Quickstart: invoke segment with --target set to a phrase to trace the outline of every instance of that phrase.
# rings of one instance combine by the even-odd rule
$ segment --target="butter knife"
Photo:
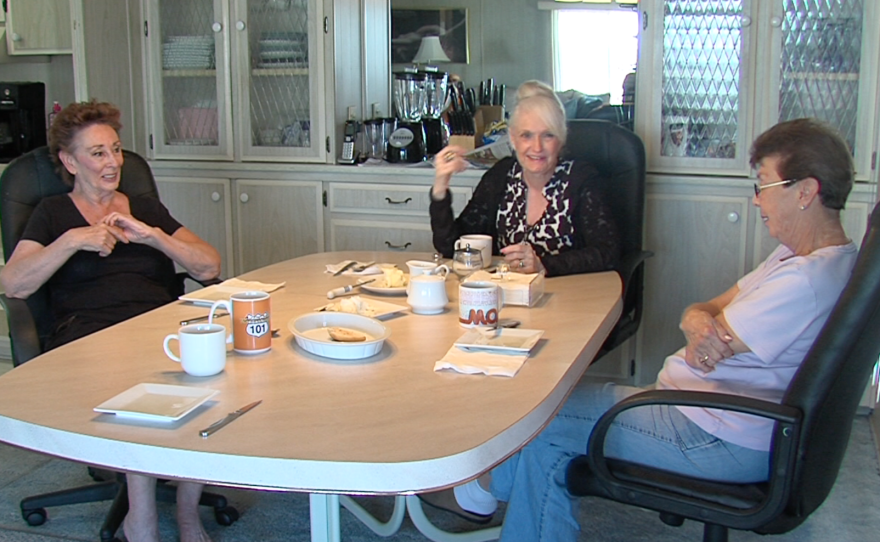
[[[262,400],[258,400],[229,413],[226,417],[225,417],[199,432],[201,437],[206,438],[217,431],[252,409],[261,404]]]
[[[371,279],[364,281],[360,281],[355,284],[342,287],[338,288],[328,291],[327,295],[328,299],[332,299],[336,297],[350,293],[354,289],[373,282],[377,279]]]
[[[335,272],[334,272],[332,276],[338,276],[352,267],[357,264],[357,261],[350,261],[350,262],[346,264],[341,268]]]

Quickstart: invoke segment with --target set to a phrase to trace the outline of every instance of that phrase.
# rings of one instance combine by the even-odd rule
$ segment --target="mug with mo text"
[[[500,311],[502,304],[502,295],[498,285],[488,281],[462,282],[459,287],[459,321],[461,326],[468,328],[480,326],[497,326]]]
[[[270,294],[260,291],[247,291],[232,294],[229,300],[222,300],[214,302],[209,313],[209,323],[213,322],[215,311],[220,307],[224,307],[229,312],[232,322],[232,333],[227,339],[227,343],[232,342],[234,351],[244,354],[256,354],[265,352],[271,349],[272,342],[271,323]]]
[[[225,368],[226,360],[226,328],[221,325],[209,323],[210,324],[194,324],[181,327],[177,334],[169,334],[164,340],[163,347],[166,354],[172,360],[181,364],[184,371],[192,376],[210,376],[221,372]],[[178,340],[180,356],[175,356],[168,345],[172,340]]]

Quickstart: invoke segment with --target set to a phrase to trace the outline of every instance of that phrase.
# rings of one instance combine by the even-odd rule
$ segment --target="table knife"
[[[357,260],[353,260],[345,265],[341,268],[335,272],[334,271],[333,276],[338,276],[352,267],[357,264]]]
[[[257,400],[230,413],[225,417],[199,432],[201,437],[206,438],[250,410],[261,404],[262,400]]]

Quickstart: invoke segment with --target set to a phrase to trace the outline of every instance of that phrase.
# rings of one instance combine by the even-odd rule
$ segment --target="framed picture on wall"
[[[412,63],[425,37],[438,37],[443,51],[451,63],[469,63],[467,9],[391,9],[391,63]]]

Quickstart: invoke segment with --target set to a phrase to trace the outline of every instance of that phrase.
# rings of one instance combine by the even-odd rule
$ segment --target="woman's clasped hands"
[[[527,243],[518,243],[501,248],[501,252],[509,266],[511,271],[522,273],[536,273],[542,271],[544,267],[531,244]]]
[[[117,243],[121,242],[126,244],[132,242],[146,245],[154,235],[156,230],[131,216],[116,212],[112,212],[106,216],[94,225],[70,230],[69,234],[75,237],[75,243],[79,250],[97,252],[100,256],[105,257],[112,253]]]
[[[717,363],[736,354],[730,344],[734,340],[729,331],[714,317],[708,312],[698,309],[689,309],[683,315],[680,327],[687,341],[685,360],[688,365],[705,373],[713,371]]]

